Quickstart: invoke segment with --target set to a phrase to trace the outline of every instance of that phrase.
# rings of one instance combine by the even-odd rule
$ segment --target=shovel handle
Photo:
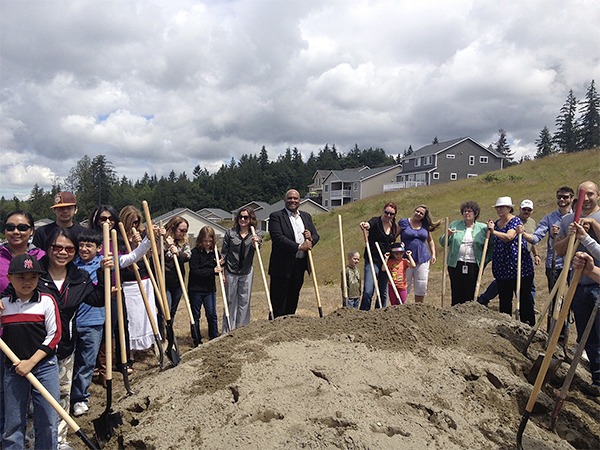
[[[104,285],[105,307],[105,343],[106,365],[106,380],[112,380],[112,313],[111,290],[111,286],[112,282],[111,277],[111,268],[104,266]],[[110,226],[108,222],[103,223],[103,245],[104,257],[107,258],[111,250],[110,243]]]
[[[321,304],[320,294],[317,281],[316,274],[313,257],[311,248],[307,252],[311,273],[311,277],[313,281],[314,290],[317,302],[319,317],[323,319],[323,310]]]
[[[483,274],[485,266],[485,261],[491,232],[492,231],[488,228],[486,232],[486,236],[483,249],[482,255],[480,263],[474,296],[474,300],[476,301],[479,295],[481,284]]]
[[[257,242],[254,242],[255,251],[258,258],[259,265],[265,291],[269,309],[269,319],[273,320],[274,316],[273,315],[273,310],[271,301],[270,292],[266,277],[264,266],[261,255],[259,246]],[[250,226],[251,234],[252,232],[253,237],[257,235],[254,226]]]
[[[370,267],[374,285],[374,289],[376,296],[376,300],[381,308],[382,306],[381,298],[381,294],[379,291],[379,286],[377,280],[377,275],[375,271],[372,254],[371,249],[369,244],[367,230],[361,227],[362,228],[365,244],[367,250],[367,254],[369,259]]]
[[[215,242],[214,250],[216,265],[218,269],[219,280],[222,293],[223,300],[224,306],[224,311],[226,318],[228,327],[228,331],[232,331],[231,326],[229,310],[226,293],[225,287],[225,283],[223,271],[220,262],[220,258],[218,248]]]
[[[392,275],[390,271],[383,267],[383,264],[381,270],[385,270],[390,285],[394,293],[400,304],[402,304],[402,300],[392,277]],[[374,242],[379,255],[382,261],[385,263],[385,259],[378,242]]]
[[[341,259],[342,277],[342,294],[345,301],[348,297],[348,289],[346,275],[346,262],[345,257],[346,257],[344,249],[343,229],[342,224],[342,216],[338,214],[338,224],[340,240]]]

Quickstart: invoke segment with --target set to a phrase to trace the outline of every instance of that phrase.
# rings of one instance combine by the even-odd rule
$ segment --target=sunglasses
[[[526,212],[531,213],[532,211],[532,209],[528,208],[521,208],[523,212]]]
[[[11,232],[15,231],[15,229],[21,232],[24,232],[29,230],[33,226],[26,224],[18,224],[16,225],[12,223],[6,223],[5,226],[5,230]]]
[[[100,216],[98,219],[99,222],[102,223],[106,222],[107,221],[115,222],[115,219],[111,216]]]
[[[239,220],[249,220],[250,218],[250,216],[246,215],[241,215],[239,218]]]
[[[139,226],[140,224],[140,219],[135,219],[137,220],[133,221],[132,225],[135,227]]]
[[[75,247],[71,245],[72,246],[65,246],[53,244],[51,246],[53,252],[55,253],[59,253],[63,251],[64,250],[67,254],[71,254],[70,255],[75,253]]]
[[[573,196],[569,195],[558,195],[555,197],[559,200],[567,200],[571,198]]]
[[[393,212],[387,211],[384,210],[384,214],[388,216],[393,216],[397,213]]]

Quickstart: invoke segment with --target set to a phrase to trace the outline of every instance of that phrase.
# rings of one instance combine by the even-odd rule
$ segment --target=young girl
[[[403,243],[400,242],[392,244],[390,257],[387,261],[387,270],[389,270],[399,295],[400,299],[397,298],[391,285],[388,282],[388,292],[390,299],[390,303],[393,305],[405,304],[407,295],[407,290],[406,271],[408,267],[412,268],[416,267],[416,264],[412,257],[412,252],[409,250],[405,252],[405,248]],[[403,259],[405,254],[406,254],[407,259]]]
[[[219,272],[215,258],[214,250],[216,241],[214,228],[205,225],[200,231],[196,242],[196,246],[192,249],[190,261],[189,285],[188,288],[190,301],[193,315],[198,336],[200,336],[200,313],[202,305],[204,305],[206,318],[208,323],[209,339],[215,339],[218,335],[218,327],[216,309],[216,288],[215,277]]]
[[[5,431],[2,438],[2,448],[25,448],[24,432],[30,395],[33,399],[33,411],[35,435],[35,448],[49,448],[56,449],[58,444],[58,416],[56,412],[37,390],[33,389],[25,376],[30,372],[41,382],[55,399],[59,401],[59,370],[55,351],[61,336],[61,324],[57,305],[52,296],[38,292],[37,287],[40,275],[43,271],[37,259],[27,254],[19,254],[11,260],[8,270],[8,278],[11,284],[9,288],[10,294],[2,299],[2,313],[3,339],[21,360],[17,365],[4,364],[0,369],[4,371],[4,394],[6,409],[11,412],[5,416]]]

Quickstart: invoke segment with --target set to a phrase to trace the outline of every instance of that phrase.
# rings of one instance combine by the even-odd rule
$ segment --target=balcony
[[[399,182],[384,184],[383,188],[383,192],[387,192],[394,191],[402,189],[413,188],[423,186],[425,186],[427,183],[423,181],[405,181],[403,182]]]
[[[342,199],[351,197],[351,189],[347,189],[343,190],[333,190],[330,192],[330,196],[331,200]]]

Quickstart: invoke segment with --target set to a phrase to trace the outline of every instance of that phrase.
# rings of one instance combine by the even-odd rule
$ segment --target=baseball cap
[[[8,274],[31,273],[43,273],[43,271],[38,260],[30,255],[28,254],[21,254],[13,257],[9,265]]]
[[[54,198],[54,205],[50,208],[55,208],[72,206],[76,206],[77,202],[76,197],[73,193],[64,191],[57,194]]]
[[[520,208],[528,208],[533,209],[533,201],[528,199],[526,199],[522,201],[520,205]]]

